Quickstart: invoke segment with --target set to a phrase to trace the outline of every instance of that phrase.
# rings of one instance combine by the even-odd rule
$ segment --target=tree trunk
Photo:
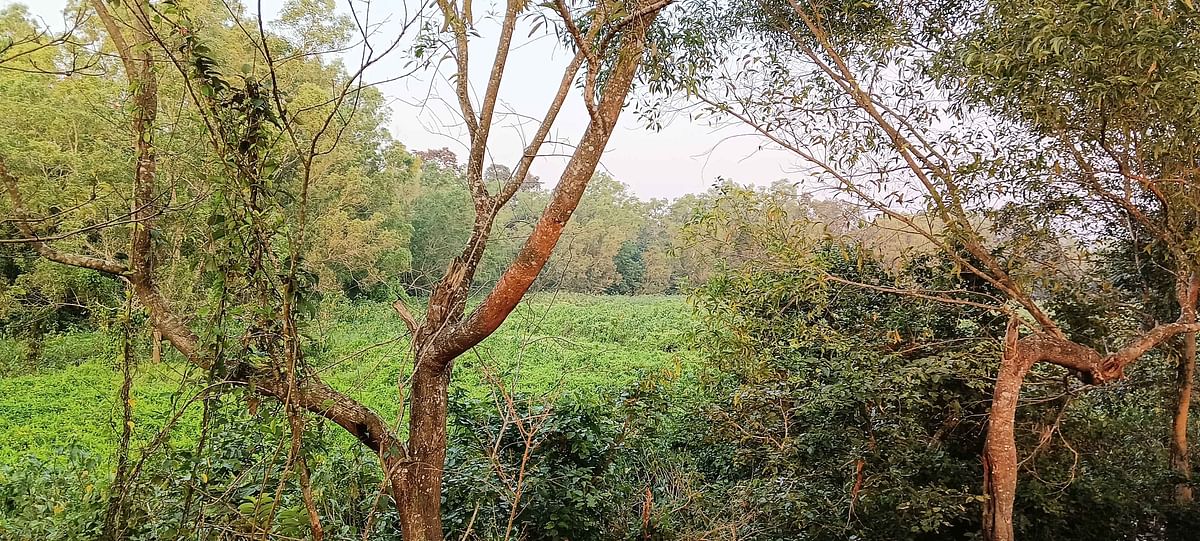
[[[1172,435],[1170,449],[1170,466],[1177,479],[1173,493],[1175,502],[1182,505],[1193,503],[1193,493],[1190,483],[1192,478],[1188,448],[1188,425],[1196,352],[1196,333],[1187,333],[1184,338],[1184,351],[1178,361],[1176,388],[1176,406],[1174,414]]]
[[[1188,446],[1188,427],[1196,358],[1196,332],[1184,333],[1184,345],[1182,354],[1178,360],[1176,384],[1176,399],[1169,456],[1170,467],[1177,480],[1173,493],[1174,501],[1181,505],[1191,504],[1194,500],[1193,491],[1190,485],[1192,476]],[[1196,275],[1177,280],[1177,297],[1180,310],[1180,322],[1193,324],[1196,320],[1196,306],[1197,284]]]
[[[1013,510],[1017,485],[1018,463],[1014,426],[1020,391],[1025,376],[1031,366],[1027,359],[1020,354],[1016,337],[1018,328],[1010,323],[1005,343],[1005,350],[995,384],[983,457],[984,477],[984,494],[987,498],[983,507],[983,530],[985,541],[1013,541]]]
[[[152,332],[152,364],[158,364],[161,362],[162,348],[162,342],[163,338],[160,330],[154,329]]]
[[[1015,417],[1024,377],[1037,362],[1047,362],[1074,370],[1086,384],[1099,385],[1124,378],[1124,367],[1139,358],[1152,348],[1178,334],[1199,332],[1200,327],[1194,323],[1183,322],[1185,314],[1180,321],[1155,326],[1114,353],[1102,355],[1094,349],[1067,339],[1059,334],[1036,333],[1023,339],[1018,338],[1018,322],[1016,318],[1010,320],[1005,337],[1003,356],[996,380],[983,456],[985,501],[982,515],[984,539],[988,541],[1013,541],[1013,511],[1018,478],[1018,458],[1015,440]],[[1194,300],[1199,289],[1193,281],[1185,298]]]
[[[411,387],[409,459],[393,472],[400,477],[392,482],[400,487],[397,502],[404,541],[441,541],[443,536],[440,512],[442,481],[446,450],[447,428],[448,370],[434,360],[418,357]]]

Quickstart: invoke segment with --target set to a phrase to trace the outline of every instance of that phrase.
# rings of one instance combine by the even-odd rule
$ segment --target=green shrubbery
[[[33,340],[4,337],[0,339],[0,375],[15,375],[56,370],[95,361],[113,363],[118,356],[120,344],[117,337],[108,333],[84,330],[72,330],[64,333],[46,335]]]
[[[102,532],[105,502],[111,478],[102,460],[90,451],[80,446],[62,448],[53,458],[48,459],[26,456],[12,463],[0,465],[0,538],[27,541],[85,540],[98,538]]]
[[[469,529],[484,538],[502,537],[515,505],[513,533],[527,539],[606,539],[631,537],[638,533],[645,489],[657,487],[648,452],[653,449],[654,429],[668,414],[666,409],[649,416],[640,397],[563,398],[553,402],[527,397],[514,398],[515,411],[541,419],[531,440],[524,439],[510,418],[503,417],[492,403],[459,391],[453,399],[452,442],[445,492],[447,528],[458,538]],[[170,445],[148,456],[126,491],[124,522],[127,539],[250,539],[264,528],[278,536],[304,537],[309,527],[294,474],[274,501],[283,464],[279,446],[286,438],[286,420],[271,411],[252,417],[243,409],[238,392],[210,402],[210,419],[202,447]],[[94,539],[113,500],[111,467],[90,451],[74,445],[55,453],[50,460],[28,456],[0,467],[0,537],[15,539]],[[327,539],[361,539],[365,530],[372,539],[395,539],[399,535],[393,509],[381,492],[380,470],[371,454],[334,432],[317,429],[305,436],[305,457],[312,469],[313,491]],[[533,453],[522,463],[526,441],[534,442]],[[523,468],[520,497],[514,495],[516,477]]]
[[[697,365],[694,353],[677,345],[685,341],[690,323],[685,305],[680,297],[597,298],[579,295],[538,295],[522,306],[498,333],[456,366],[455,385],[478,399],[487,396],[490,388],[485,371],[503,379],[516,391],[533,395],[570,391],[592,395],[599,389],[626,388],[647,376],[678,372]],[[114,367],[118,359],[119,339],[99,330],[47,336],[44,349],[53,355],[43,358],[36,370],[20,367],[22,375],[0,378],[0,461],[26,452],[48,457],[53,449],[76,439],[103,457],[112,453],[120,408],[115,394],[121,377]],[[349,303],[332,296],[306,336],[309,360],[327,381],[391,418],[396,412],[396,378],[406,371],[408,341],[403,324],[385,303]],[[158,365],[148,364],[147,336],[138,336],[140,366],[133,390],[137,438],[148,439],[170,416],[175,407],[192,397],[205,382],[190,366],[167,355],[168,362]],[[199,417],[194,406],[175,433],[195,434]],[[2,339],[0,351],[20,351],[20,340]],[[591,325],[608,330],[600,334],[589,329]]]

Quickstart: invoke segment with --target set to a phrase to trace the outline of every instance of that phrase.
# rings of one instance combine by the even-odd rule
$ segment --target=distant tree
[[[446,147],[439,149],[430,149],[414,153],[425,162],[435,165],[440,168],[448,170],[459,169],[458,159],[454,152]]]
[[[405,280],[407,286],[415,293],[427,294],[470,236],[471,224],[474,218],[474,210],[459,168],[455,165],[446,166],[444,159],[425,160],[421,172],[418,193],[412,204],[412,267],[410,276]],[[418,156],[429,154],[417,152]]]
[[[645,247],[640,240],[635,238],[624,242],[613,257],[615,269],[620,277],[620,281],[609,286],[606,292],[629,295],[640,292],[645,281],[646,265],[644,258]]]

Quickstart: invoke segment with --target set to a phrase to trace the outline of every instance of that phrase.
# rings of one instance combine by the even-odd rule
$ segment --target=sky
[[[687,114],[678,115],[659,132],[646,129],[630,106],[623,114],[600,164],[600,169],[628,185],[639,198],[671,198],[707,190],[718,178],[763,185],[782,179],[798,180],[793,159],[784,152],[762,148],[763,141],[737,126],[716,128],[702,121],[692,121]],[[537,127],[521,118],[541,118],[571,57],[550,36],[529,35],[529,20],[525,26],[516,30],[516,39],[501,88],[500,103],[489,153],[493,162],[513,166],[523,149],[523,135],[530,135]],[[466,154],[465,131],[454,105],[456,99],[447,76],[454,68],[448,60],[443,65],[379,85],[393,113],[388,127],[393,137],[412,151],[448,147],[463,159]],[[488,12],[476,8],[478,38],[471,47],[470,78],[474,90],[484,88],[495,50],[498,26]],[[380,26],[371,41],[379,51],[395,34],[404,15],[404,2],[376,0],[368,19]],[[587,113],[577,92],[571,96],[556,122],[551,138],[568,144],[578,139],[587,123]],[[33,15],[53,27],[63,27],[61,12],[68,0],[0,0],[0,6],[23,2]],[[406,71],[407,55],[393,53],[370,68],[365,78],[368,83],[392,79]],[[547,185],[553,184],[567,162],[564,156],[540,158],[531,170]],[[260,4],[268,22],[276,20],[284,0],[261,0],[246,7],[254,13]],[[364,0],[337,0],[339,12],[349,13],[348,2],[353,2],[361,19],[368,20]],[[570,147],[543,148],[543,153],[568,154]],[[361,48],[352,53],[355,66]]]

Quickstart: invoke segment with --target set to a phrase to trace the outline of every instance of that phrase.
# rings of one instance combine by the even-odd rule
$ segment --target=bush
[[[26,341],[14,338],[0,337],[0,375],[16,374],[27,372],[32,368],[36,368],[30,366],[30,348]]]
[[[501,415],[494,403],[471,399],[460,393],[453,402],[452,445],[447,461],[444,513],[448,531],[466,532],[466,528],[503,537],[511,514],[516,530],[532,541],[562,539],[612,539],[626,537],[628,525],[621,522],[625,507],[633,507],[640,499],[640,487],[636,487],[626,470],[629,449],[625,443],[628,427],[622,425],[615,407],[568,398],[549,404],[517,396],[514,410],[523,420]]]
[[[108,485],[111,481],[102,462],[87,450],[73,445],[63,450],[54,459],[44,460],[29,456],[13,464],[0,466],[0,538],[22,541],[90,540],[99,538],[102,532]]]

